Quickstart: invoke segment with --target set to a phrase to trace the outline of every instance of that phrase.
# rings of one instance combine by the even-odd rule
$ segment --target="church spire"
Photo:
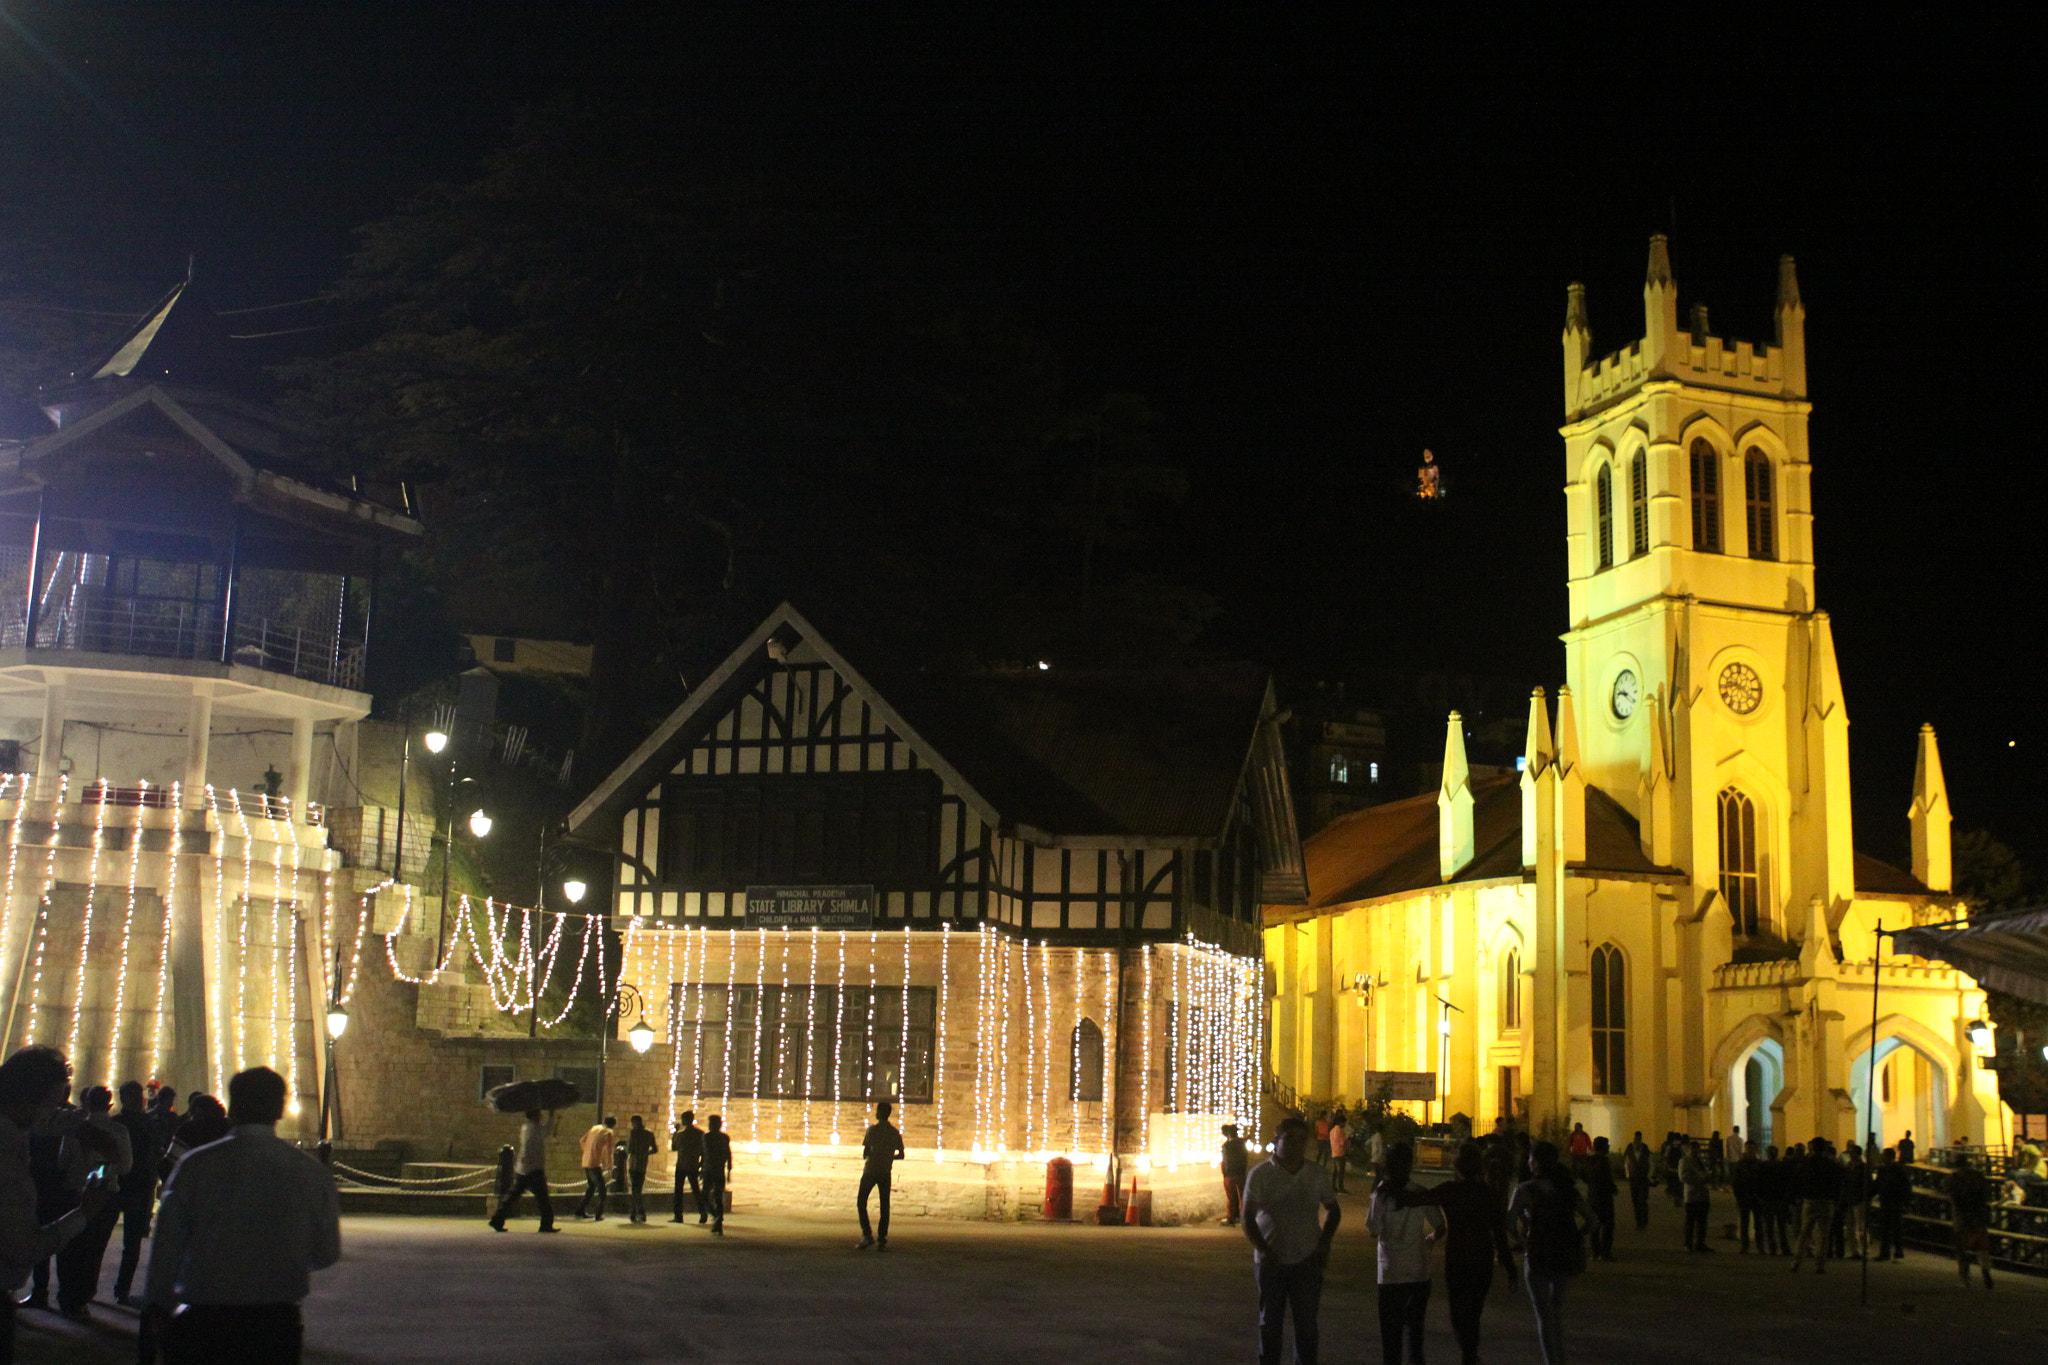
[[[1561,808],[1558,827],[1563,857],[1567,863],[1584,862],[1586,854],[1585,814],[1587,782],[1581,762],[1572,693],[1569,686],[1561,686],[1558,693],[1557,748],[1556,766],[1558,770]]]
[[[1794,258],[1790,254],[1780,256],[1776,312],[1776,332],[1786,390],[1791,393],[1804,394],[1806,390],[1806,374],[1804,340],[1804,311],[1799,289]]]
[[[1931,724],[1924,724],[1919,731],[1912,804],[1909,810],[1912,848],[1912,870],[1915,877],[1932,890],[1944,892],[1952,889],[1951,817],[1935,731]]]
[[[1524,867],[1535,867],[1537,854],[1537,779],[1552,760],[1552,741],[1544,689],[1537,687],[1532,692],[1520,783],[1522,803],[1522,859]]]
[[[1647,372],[1652,375],[1665,373],[1667,358],[1673,349],[1678,329],[1677,290],[1671,267],[1667,237],[1662,233],[1651,236],[1644,291],[1645,311],[1645,330],[1642,353]]]
[[[1584,373],[1591,356],[1591,334],[1586,312],[1584,284],[1572,281],[1567,290],[1567,310],[1562,339],[1566,415],[1575,414],[1582,406],[1580,394]]]
[[[1461,715],[1456,710],[1449,712],[1444,752],[1442,777],[1438,794],[1440,870],[1442,880],[1447,881],[1471,862],[1475,854],[1474,804]]]

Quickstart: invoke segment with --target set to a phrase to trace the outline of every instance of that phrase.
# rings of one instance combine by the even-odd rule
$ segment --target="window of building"
[[[1349,782],[1349,768],[1348,759],[1342,754],[1331,756],[1329,767],[1329,778],[1332,783],[1344,784]]]
[[[1631,557],[1647,554],[1649,546],[1647,476],[1646,455],[1639,450],[1630,461]]]
[[[1369,772],[1369,781],[1374,784],[1378,783],[1380,778],[1379,769],[1379,765],[1376,761],[1368,764]]]
[[[682,1058],[678,1070],[678,1093],[778,1099],[929,1102],[932,1098],[935,989],[911,986],[907,1026],[903,987],[776,984],[678,983],[673,990]]]
[[[1737,789],[1730,787],[1720,793],[1718,803],[1720,889],[1729,907],[1736,934],[1756,935],[1762,927],[1760,878],[1758,868],[1755,809],[1753,802]]]
[[[1593,1092],[1597,1095],[1623,1095],[1627,1093],[1627,1020],[1625,960],[1620,948],[1609,943],[1594,950],[1591,961],[1593,1071]]]
[[[598,1068],[591,1066],[560,1066],[555,1069],[555,1077],[574,1085],[583,1100],[593,1104],[597,1102],[598,1078]]]
[[[940,786],[935,774],[921,770],[911,772],[671,779],[664,785],[660,882],[687,890],[728,890],[761,883],[868,883],[883,891],[929,889],[937,874],[937,835]]]
[[[1073,1031],[1071,1046],[1071,1065],[1072,1071],[1071,1098],[1077,1101],[1100,1102],[1104,1094],[1104,1038],[1101,1028],[1091,1019],[1083,1018]]]
[[[1521,1028],[1521,971],[1519,950],[1511,947],[1502,956],[1500,967],[1500,1028],[1503,1032]]]
[[[493,642],[493,663],[516,663],[517,643],[516,638],[496,637]]]
[[[1612,568],[1614,561],[1612,476],[1610,466],[1603,463],[1596,476],[1596,530],[1598,554],[1598,569]]]
[[[1765,560],[1775,559],[1773,500],[1773,470],[1768,457],[1759,449],[1752,446],[1745,453],[1745,474],[1748,544],[1750,557]]]
[[[1719,489],[1719,454],[1710,443],[1701,437],[1691,444],[1693,548],[1699,551],[1719,553],[1721,548],[1720,498]]]
[[[480,1067],[479,1099],[487,1099],[490,1091],[500,1086],[513,1083],[516,1079],[516,1067],[509,1064],[485,1064]]]

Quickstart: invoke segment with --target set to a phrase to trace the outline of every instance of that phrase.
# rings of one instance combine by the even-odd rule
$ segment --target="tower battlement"
[[[1565,409],[1567,422],[1585,417],[1653,382],[1667,380],[1729,392],[1798,400],[1806,396],[1803,312],[1792,256],[1782,256],[1779,265],[1776,340],[1767,344],[1714,336],[1705,304],[1694,305],[1688,316],[1680,317],[1666,237],[1652,236],[1644,291],[1645,334],[1625,348],[1595,358],[1586,314],[1584,286],[1576,282],[1568,287],[1567,315],[1563,334]]]

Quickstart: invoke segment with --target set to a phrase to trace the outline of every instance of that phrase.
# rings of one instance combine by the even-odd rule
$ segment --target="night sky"
[[[1558,681],[1564,618],[1559,336],[1567,281],[1586,281],[1599,352],[1637,338],[1646,235],[1670,231],[1682,309],[1706,301],[1717,334],[1769,341],[1777,255],[1796,254],[1808,316],[1820,600],[1834,615],[1852,718],[1861,843],[1901,857],[1915,728],[1929,719],[1940,729],[1956,815],[2048,862],[2037,757],[2048,753],[2032,650],[2040,616],[2031,405],[2043,268],[2026,187],[2041,182],[2039,35],[1980,33],[1966,52],[1936,26],[1848,36],[1822,28],[1504,29],[1475,19],[1402,29],[1264,7],[1029,8],[996,22],[989,8],[690,6],[5,4],[0,29],[0,235],[65,246],[121,306],[139,308],[182,275],[191,252],[218,305],[252,307],[318,293],[341,273],[354,231],[433,179],[469,176],[522,110],[565,90],[665,89],[680,116],[725,126],[769,160],[795,150],[922,183],[953,221],[978,277],[1052,337],[1078,389],[1139,391],[1162,416],[1161,447],[1191,472],[1190,557],[1228,606],[1204,645],[1274,665],[1290,690],[1378,669],[1471,671],[1524,687]],[[1454,496],[1430,509],[1405,496],[1425,445],[1442,459]]]

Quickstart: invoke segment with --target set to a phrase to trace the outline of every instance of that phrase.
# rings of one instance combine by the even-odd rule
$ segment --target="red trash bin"
[[[1048,1220],[1071,1221],[1073,1214],[1073,1165],[1067,1158],[1057,1156],[1048,1161],[1046,1171],[1046,1188],[1042,1215]]]

